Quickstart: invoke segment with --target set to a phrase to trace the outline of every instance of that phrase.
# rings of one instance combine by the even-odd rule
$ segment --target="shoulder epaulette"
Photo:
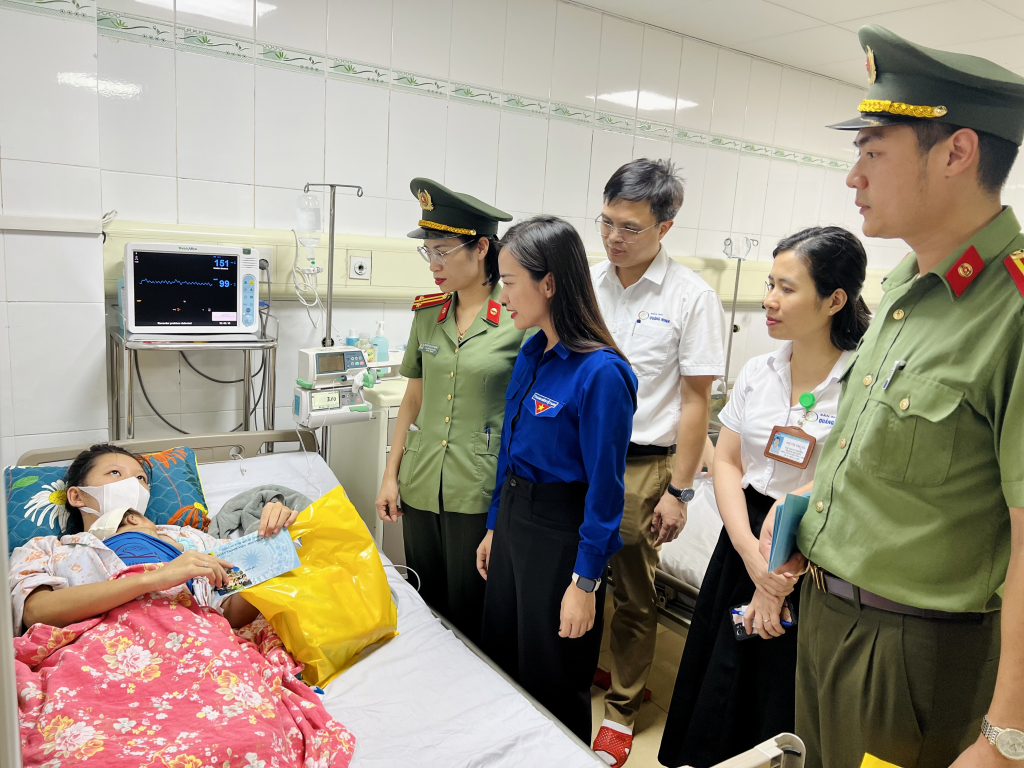
[[[1004,264],[1008,270],[1012,279],[1023,298],[1024,296],[1024,250],[1017,250],[1008,255],[1004,260]]]
[[[433,307],[443,304],[451,297],[451,293],[440,293],[436,294],[423,295],[415,297],[411,310],[416,311]]]

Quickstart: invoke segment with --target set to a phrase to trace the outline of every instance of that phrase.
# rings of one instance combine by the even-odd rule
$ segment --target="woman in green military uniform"
[[[398,417],[390,457],[376,502],[379,517],[392,523],[404,515],[403,532],[407,565],[419,574],[423,598],[475,642],[479,635],[485,584],[475,568],[476,548],[486,532],[487,513],[494,487],[504,412],[504,396],[523,337],[497,299],[499,295],[497,223],[512,220],[509,215],[469,195],[456,193],[429,179],[417,178],[409,185],[420,203],[422,219],[409,237],[425,240],[420,249],[442,293],[418,297],[412,309],[416,314],[400,372],[409,380]]]

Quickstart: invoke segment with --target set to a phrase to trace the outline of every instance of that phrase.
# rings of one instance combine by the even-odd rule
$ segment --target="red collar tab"
[[[985,267],[984,263],[973,244],[963,254],[951,267],[945,276],[955,295],[959,298]]]
[[[1023,298],[1024,296],[1024,250],[1017,250],[1007,256],[1004,260],[1004,264],[1010,273],[1012,279]]]
[[[450,310],[452,303],[452,297],[449,295],[447,299],[443,304],[439,313],[437,321],[438,324],[442,323],[446,318]]]
[[[488,303],[486,316],[484,318],[486,322],[496,327],[499,325],[501,304],[494,300],[490,300]]]
[[[437,294],[422,295],[415,298],[411,310],[416,311],[440,305],[451,299],[451,293],[439,293]]]

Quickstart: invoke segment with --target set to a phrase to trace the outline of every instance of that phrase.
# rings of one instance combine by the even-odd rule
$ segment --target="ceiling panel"
[[[1021,0],[987,0],[990,4],[1007,12],[1019,18],[1024,19],[1024,2]]]
[[[860,50],[856,33],[833,26],[827,25],[750,42],[746,47],[750,53],[777,61],[785,57],[792,65],[816,71],[817,65],[851,60],[851,53],[857,54]],[[861,59],[861,71],[866,76],[862,54]]]
[[[1000,36],[1024,33],[1024,21],[981,0],[954,0],[920,9],[913,9],[869,16],[842,23],[841,27],[855,31],[865,24],[879,24],[912,41],[931,47],[946,47],[954,44],[978,41]]]
[[[862,0],[858,3],[847,0],[767,0],[769,2],[812,17],[828,23],[836,23],[875,14],[921,7],[938,3],[945,0]],[[1021,2],[1021,0],[1005,0],[1009,2]]]

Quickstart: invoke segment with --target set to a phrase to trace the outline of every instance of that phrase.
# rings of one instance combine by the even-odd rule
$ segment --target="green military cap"
[[[828,127],[843,130],[850,130],[923,120],[932,120],[989,133],[1020,145],[1024,139],[1024,78],[988,60],[974,56],[937,50],[914,44],[878,25],[866,25],[859,30],[859,40],[866,53],[869,88],[867,96],[859,105],[860,117]]]
[[[473,235],[493,236],[497,234],[499,222],[512,221],[512,216],[468,194],[455,192],[432,180],[419,177],[411,180],[410,189],[420,204],[422,217],[418,228],[409,233],[407,237],[419,239],[441,238],[453,235]]]

